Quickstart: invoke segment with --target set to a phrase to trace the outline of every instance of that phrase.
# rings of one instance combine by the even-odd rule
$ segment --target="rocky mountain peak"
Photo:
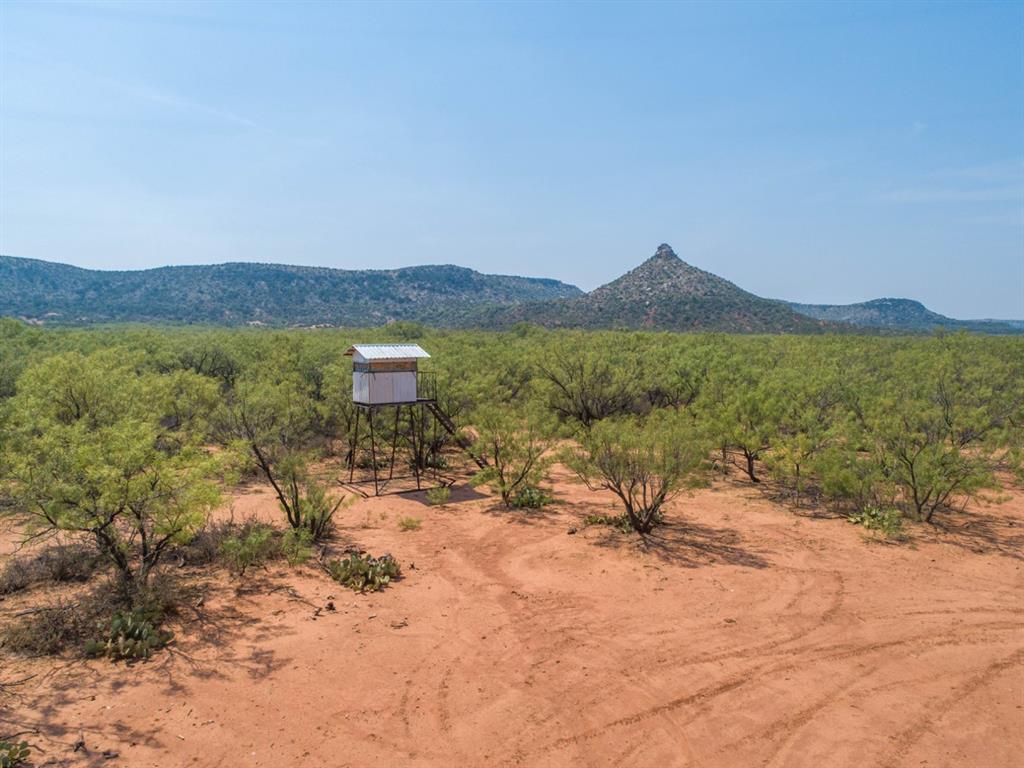
[[[595,290],[592,295],[601,296],[617,295],[623,297],[649,296],[659,294],[676,295],[680,293],[689,294],[704,294],[730,288],[736,290],[734,286],[722,279],[688,264],[679,257],[668,244],[661,244],[653,256],[617,279]]]
[[[666,243],[662,243],[657,249],[652,259],[672,259],[679,260],[679,258],[670,245]]]

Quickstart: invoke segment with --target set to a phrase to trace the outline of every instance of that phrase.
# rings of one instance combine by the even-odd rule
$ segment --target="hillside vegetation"
[[[920,332],[929,332],[939,328],[996,334],[1019,333],[1024,329],[1024,323],[1010,321],[988,320],[958,320],[933,312],[917,301],[899,298],[882,298],[865,302],[843,305],[826,305],[789,303],[790,307],[797,312],[816,319],[836,323],[847,323],[862,327],[897,332],[915,331]]]
[[[204,266],[177,266],[135,271],[98,271],[35,260],[0,256],[0,314],[43,320],[55,324],[82,324],[117,321],[239,325],[252,322],[278,326],[297,325],[378,325],[397,320],[425,320],[445,326],[476,304],[503,304],[580,295],[579,289],[556,280],[485,274],[457,266],[422,266],[391,270],[350,270],[251,263],[234,263]]]
[[[0,256],[0,313],[47,325],[84,325],[113,322],[225,325],[372,327],[398,321],[414,321],[440,328],[507,330],[522,322],[548,328],[747,333],[818,333],[822,332],[927,333],[939,328],[998,334],[1024,333],[1024,321],[959,321],[940,315],[909,299],[882,299],[851,305],[796,304],[759,297],[720,277],[686,263],[665,243],[650,258],[615,280],[585,294],[576,287],[550,279],[483,274],[456,266],[423,266],[389,270],[349,270],[252,263],[170,267],[133,271],[98,271],[41,261]]]

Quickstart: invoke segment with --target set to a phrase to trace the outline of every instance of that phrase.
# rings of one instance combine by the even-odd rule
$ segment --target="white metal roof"
[[[348,356],[357,355],[366,360],[391,360],[425,358],[430,358],[429,354],[419,346],[414,344],[358,344],[350,347],[344,354]]]

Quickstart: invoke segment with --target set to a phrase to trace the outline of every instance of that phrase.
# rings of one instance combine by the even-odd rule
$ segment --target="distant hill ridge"
[[[1003,334],[1020,333],[1024,328],[1024,324],[1013,321],[983,320],[957,320],[931,311],[918,301],[902,298],[882,298],[864,302],[845,305],[823,305],[790,303],[789,306],[799,313],[824,321],[853,324],[862,327],[893,331],[929,331],[939,328]]]
[[[620,277],[586,294],[576,287],[551,279],[484,274],[453,265],[419,266],[388,270],[353,270],[241,262],[195,266],[174,266],[132,271],[97,271],[37,260],[0,256],[0,313],[44,323],[77,325],[107,322],[140,322],[291,326],[373,326],[403,319],[442,327],[504,329],[523,322],[552,328],[619,329],[761,333],[802,333],[866,331],[888,333],[929,332],[937,328],[992,333],[1024,334],[1024,321],[955,320],[929,310],[919,302],[901,298],[886,298],[849,305],[794,304],[757,296],[716,275],[686,263],[665,243],[648,259]]]
[[[74,324],[119,321],[205,323],[234,325],[257,322],[272,325],[377,325],[396,320],[420,320],[445,325],[473,305],[515,303],[581,295],[579,288],[552,279],[483,274],[470,269],[449,265],[412,267],[390,270],[353,270],[254,263],[232,263],[197,266],[173,266],[133,271],[100,271],[29,259],[0,256],[0,314]]]

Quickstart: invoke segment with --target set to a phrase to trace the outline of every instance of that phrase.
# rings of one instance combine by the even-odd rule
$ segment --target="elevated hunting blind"
[[[391,405],[416,403],[420,398],[420,390],[424,389],[423,395],[427,397],[434,394],[431,387],[419,385],[418,360],[431,357],[426,351],[414,344],[378,344],[366,345],[352,345],[344,354],[353,358],[353,402],[359,405]]]
[[[445,442],[442,431],[461,447],[467,447],[448,415],[438,406],[436,385],[432,374],[419,370],[419,361],[431,358],[427,352],[416,344],[355,344],[343,354],[352,358],[352,399],[356,409],[349,459],[349,485],[363,493],[359,486],[371,480],[355,480],[356,466],[371,469],[374,494],[379,496],[392,481],[414,477],[415,487],[394,491],[398,493],[420,490],[422,474],[431,469],[436,482],[443,482],[439,471],[442,461],[439,453]],[[407,460],[413,475],[395,476],[394,471],[399,445],[408,453]],[[360,428],[361,414],[365,414],[368,430],[370,455],[366,458]],[[383,425],[376,416],[381,410],[394,411],[394,420],[386,418]],[[387,454],[378,455],[378,441],[389,444]],[[470,454],[481,468],[487,465],[482,459]]]

